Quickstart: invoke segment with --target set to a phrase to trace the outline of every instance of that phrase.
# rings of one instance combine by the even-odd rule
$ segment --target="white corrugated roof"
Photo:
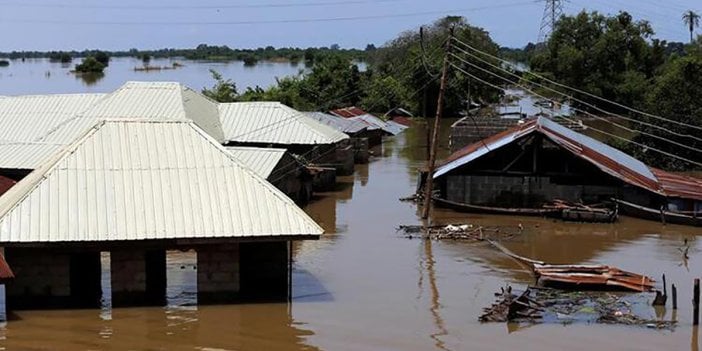
[[[244,147],[240,147],[225,147],[234,157],[250,168],[263,178],[268,178],[287,151],[286,149],[270,148]]]
[[[60,149],[66,143],[45,142],[41,138],[56,126],[70,121],[76,114],[85,110],[107,95],[105,94],[58,94],[54,95],[32,95],[0,98],[0,168],[17,169],[34,169],[48,156]]]
[[[43,161],[59,148],[70,143],[99,120],[107,118],[142,118],[177,120],[191,120],[221,143],[224,139],[218,112],[217,103],[179,83],[169,82],[128,82],[110,94],[85,94],[61,95],[24,96],[0,99],[0,157],[0,168],[10,168],[33,169],[39,167]],[[26,125],[22,121],[29,121]]]
[[[227,142],[287,144],[331,144],[349,138],[346,134],[306,116],[302,113],[278,102],[238,102],[236,103],[223,103],[219,105],[220,115],[225,136]]]
[[[0,243],[109,241],[158,239],[249,238],[276,236],[319,235],[323,230],[284,194],[233,157],[215,140],[190,121],[153,121],[121,119],[99,122],[62,151],[58,153],[0,197]]]
[[[396,123],[390,124],[375,116],[370,114],[366,114],[358,116],[348,118],[349,120],[365,122],[368,125],[374,127],[375,130],[379,128],[388,133],[392,135],[396,135],[404,131],[408,127],[400,125]]]
[[[217,103],[197,92],[177,82],[143,82],[129,81],[95,105],[81,114],[84,117],[111,118],[144,118],[167,119],[188,119],[193,121],[201,128],[221,143],[224,141],[224,135],[219,117]]]
[[[367,124],[361,121],[357,121],[321,112],[304,112],[306,116],[314,119],[321,123],[329,126],[335,129],[345,133],[357,133],[363,130],[369,128]]]
[[[59,94],[55,95],[32,95],[0,98],[0,142],[14,141],[27,142],[36,141],[54,127],[62,123],[88,108],[105,96],[105,94]]]

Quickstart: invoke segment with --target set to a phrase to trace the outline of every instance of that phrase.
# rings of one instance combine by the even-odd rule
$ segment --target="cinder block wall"
[[[618,189],[609,186],[573,185],[556,184],[552,182],[550,177],[538,176],[499,176],[477,175],[449,175],[446,180],[446,193],[444,197],[449,201],[479,205],[509,207],[538,207],[546,201],[560,199],[574,202],[582,200],[587,202],[592,201],[600,196],[607,196],[618,193]]]
[[[198,304],[219,303],[232,302],[239,298],[240,284],[240,257],[238,244],[230,244],[228,245],[210,245],[202,246],[197,248],[197,278],[198,300]]]
[[[9,298],[22,296],[33,297],[45,296],[64,297],[69,297],[71,293],[70,286],[70,255],[67,253],[58,253],[48,250],[32,250],[7,248],[5,253],[7,261],[15,274],[15,280],[6,285],[6,294]]]

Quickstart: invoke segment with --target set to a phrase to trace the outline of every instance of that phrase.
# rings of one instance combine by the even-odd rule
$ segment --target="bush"
[[[105,65],[98,61],[95,57],[90,56],[83,59],[81,64],[76,65],[76,71],[82,73],[102,73],[105,67]]]

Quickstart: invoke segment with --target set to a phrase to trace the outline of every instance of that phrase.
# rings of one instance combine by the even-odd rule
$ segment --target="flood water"
[[[105,70],[103,76],[80,76],[70,72],[81,59],[76,59],[69,65],[42,59],[13,60],[8,67],[0,67],[0,95],[45,94],[95,92],[105,93],[113,91],[127,81],[178,81],[198,91],[205,87],[211,87],[214,83],[210,73],[211,68],[222,74],[223,78],[233,80],[241,93],[248,87],[268,87],[276,82],[276,77],[294,75],[305,69],[304,64],[295,65],[288,62],[259,62],[254,66],[245,66],[242,61],[197,61],[177,59],[152,59],[148,65],[158,67],[173,67],[174,62],[184,65],[175,69],[140,71],[134,69],[145,66],[140,59],[128,57],[112,57],[109,65]]]
[[[482,309],[494,301],[494,293],[507,282],[520,289],[533,280],[518,264],[485,244],[451,241],[435,242],[404,238],[394,230],[400,224],[420,224],[416,205],[397,200],[411,194],[416,184],[417,169],[426,157],[425,132],[419,125],[396,137],[387,139],[381,153],[369,165],[358,166],[355,175],[343,178],[336,192],[322,194],[304,209],[327,230],[320,240],[300,243],[294,248],[293,303],[216,306],[192,306],[194,267],[187,254],[169,255],[169,307],[63,311],[20,311],[11,315],[12,320],[0,329],[0,346],[8,350],[138,350],[540,350],[697,350],[697,335],[691,326],[691,305],[692,279],[701,273],[702,245],[698,239],[701,230],[626,218],[615,224],[578,224],[531,218],[462,214],[444,210],[433,211],[432,221],[436,223],[466,222],[492,226],[524,227],[523,234],[506,245],[518,254],[553,263],[605,263],[658,278],[663,273],[678,286],[679,311],[650,309],[652,315],[681,321],[674,331],[652,330],[638,327],[577,324],[533,325],[481,324],[476,320]],[[691,241],[690,260],[685,264],[679,251],[685,237]],[[452,121],[446,120],[444,132]]]

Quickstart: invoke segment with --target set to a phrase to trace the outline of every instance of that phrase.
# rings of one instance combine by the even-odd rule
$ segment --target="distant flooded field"
[[[358,165],[354,176],[344,177],[335,192],[320,194],[305,210],[328,231],[321,240],[301,243],[294,248],[293,303],[216,306],[194,306],[192,292],[195,267],[187,253],[174,253],[169,256],[169,306],[164,308],[139,308],[56,311],[17,311],[0,331],[0,345],[9,350],[124,350],[128,349],[177,350],[587,350],[697,350],[697,335],[691,326],[692,279],[700,274],[701,229],[666,225],[624,217],[617,224],[580,224],[533,218],[463,214],[445,210],[434,210],[432,223],[470,223],[488,226],[523,227],[523,233],[504,245],[518,254],[553,263],[605,263],[660,279],[661,273],[678,286],[679,310],[650,308],[651,317],[680,320],[673,332],[634,327],[578,324],[525,325],[479,324],[478,315],[495,300],[494,293],[507,284],[521,289],[532,282],[532,277],[511,259],[486,244],[455,241],[428,241],[405,238],[395,231],[399,224],[421,224],[415,204],[397,200],[414,193],[418,169],[426,158],[426,134],[421,124],[396,137],[388,139],[370,165]],[[690,240],[690,260],[684,261],[680,251],[684,239]],[[447,153],[446,138],[451,119],[444,122],[442,157]]]
[[[104,75],[91,75],[81,76],[70,72],[82,59],[75,59],[69,65],[42,59],[11,60],[9,67],[0,67],[0,95],[45,94],[90,92],[111,92],[127,81],[173,81],[180,82],[198,91],[204,87],[211,87],[214,83],[210,73],[211,69],[218,71],[226,79],[232,79],[242,93],[248,87],[262,86],[267,87],[275,83],[277,77],[294,75],[305,68],[303,62],[298,65],[287,62],[259,62],[254,66],[245,66],[242,61],[197,61],[178,59],[152,59],[148,65],[163,69],[141,70],[144,66],[143,62],[139,59],[127,57],[117,57],[110,60],[110,64],[105,70]],[[173,67],[174,63],[182,64],[180,67]]]

